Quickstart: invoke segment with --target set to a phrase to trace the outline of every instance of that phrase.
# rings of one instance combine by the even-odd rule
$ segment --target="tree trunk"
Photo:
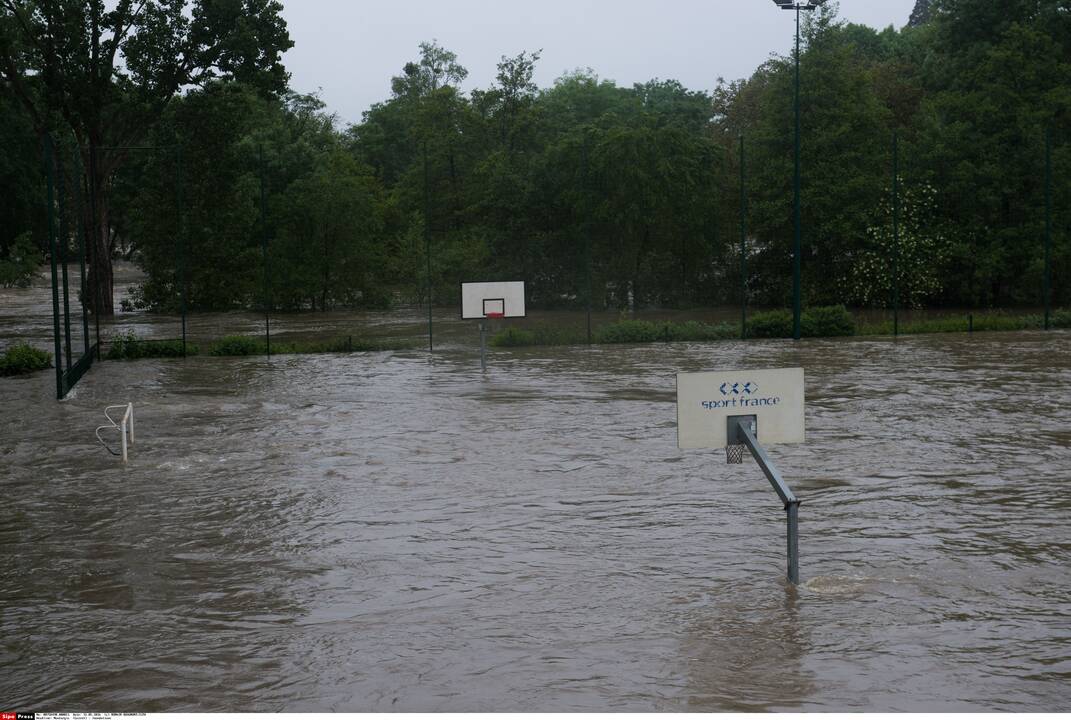
[[[88,269],[87,284],[89,296],[86,300],[91,311],[102,316],[114,316],[114,277],[111,256],[111,244],[108,205],[107,199],[103,193],[98,193],[95,206],[95,218],[90,208],[90,246],[88,251],[90,262]]]
[[[85,170],[89,196],[87,205],[89,244],[88,253],[91,264],[88,270],[87,285],[89,295],[87,299],[91,311],[101,316],[109,317],[114,315],[114,280],[111,253],[112,249],[108,192],[110,171],[99,157],[98,148],[101,143],[91,139],[85,165]]]

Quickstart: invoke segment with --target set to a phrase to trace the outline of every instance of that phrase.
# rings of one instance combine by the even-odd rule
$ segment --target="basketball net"
[[[726,454],[726,460],[727,464],[742,464],[744,452],[746,446],[742,444],[731,444],[725,446]]]

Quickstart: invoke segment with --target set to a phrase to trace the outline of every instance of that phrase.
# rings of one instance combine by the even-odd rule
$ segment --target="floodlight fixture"
[[[785,10],[815,10],[828,0],[808,0],[805,2],[797,2],[794,0],[773,0],[774,4]]]

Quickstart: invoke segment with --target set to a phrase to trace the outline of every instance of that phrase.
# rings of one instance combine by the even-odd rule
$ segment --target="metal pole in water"
[[[730,416],[729,421],[729,438],[747,447],[783,503],[786,511],[787,529],[787,578],[794,584],[799,584],[798,517],[798,509],[800,501],[789,487],[757,438],[757,426],[754,416]]]
[[[789,502],[785,505],[787,520],[787,574],[789,582],[799,585],[799,559],[798,536],[798,518],[799,500]]]
[[[486,334],[485,321],[481,320],[479,324],[480,330],[480,341],[481,363],[481,370],[486,373]]]

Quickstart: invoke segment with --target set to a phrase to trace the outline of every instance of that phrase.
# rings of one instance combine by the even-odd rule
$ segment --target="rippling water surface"
[[[441,352],[104,362],[94,367],[64,403],[53,400],[53,375],[0,381],[0,706],[22,709],[177,710],[1067,710],[1071,703],[1071,498],[1071,334],[1060,332],[838,340],[496,350],[481,375],[472,329],[454,322]],[[808,443],[771,450],[802,504],[800,588],[785,583],[783,510],[753,461],[728,467],[721,452],[676,449],[674,373],[718,368],[804,366],[806,373]],[[136,405],[137,443],[126,467],[92,437],[104,405],[131,400]]]

